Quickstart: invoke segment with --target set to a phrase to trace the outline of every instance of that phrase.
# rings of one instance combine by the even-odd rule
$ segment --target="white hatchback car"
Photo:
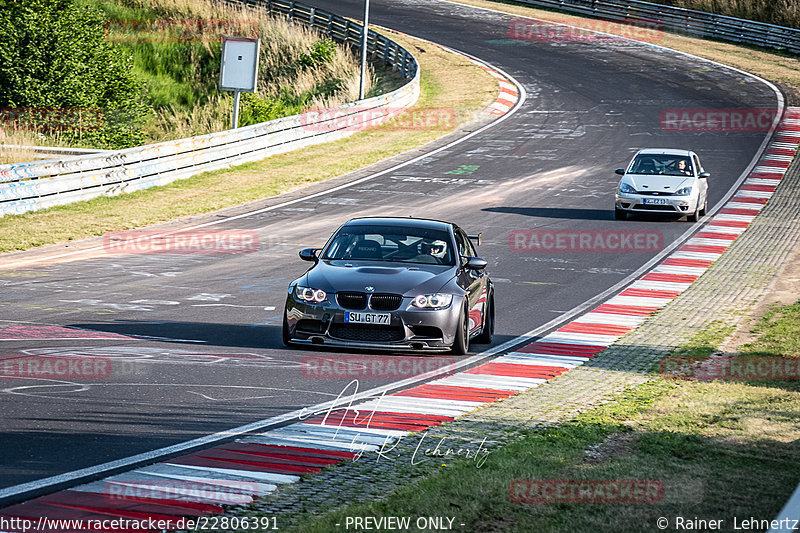
[[[626,169],[616,169],[616,173],[622,176],[615,195],[615,219],[624,220],[629,213],[643,212],[672,213],[686,216],[688,221],[695,222],[707,212],[708,188],[707,179],[710,175],[701,165],[698,156],[691,151],[671,149],[646,149],[638,151]]]

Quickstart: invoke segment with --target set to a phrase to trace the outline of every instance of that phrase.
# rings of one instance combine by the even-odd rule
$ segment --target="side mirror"
[[[468,239],[475,241],[476,245],[480,246],[482,241],[482,233],[477,233],[479,234],[474,234],[468,235]]]
[[[467,259],[466,268],[472,270],[476,271],[480,271],[486,268],[487,264],[488,264],[486,260],[476,257],[471,257]]]
[[[698,176],[700,178],[707,178],[711,176],[710,172],[709,172],[703,171],[705,172],[701,172]]]
[[[319,251],[319,249],[311,248],[302,249],[299,253],[300,258],[305,261],[317,262],[318,260],[317,254]]]
[[[626,174],[625,173],[625,169],[623,168],[619,168],[615,169],[615,174],[622,175]]]

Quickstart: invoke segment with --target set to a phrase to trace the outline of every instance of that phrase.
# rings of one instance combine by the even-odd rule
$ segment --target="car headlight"
[[[319,303],[323,302],[327,299],[327,295],[325,291],[308,287],[297,286],[295,289],[295,294],[298,299],[306,302]]]
[[[452,294],[435,293],[437,294],[420,295],[416,296],[412,302],[412,305],[421,309],[444,308],[448,307],[452,301]]]
[[[686,196],[690,195],[692,191],[692,187],[691,186],[687,186],[680,189],[675,192],[676,195],[682,196]]]
[[[629,184],[624,182],[622,182],[619,187],[619,191],[622,193],[627,194],[635,194],[637,193],[636,189]]]

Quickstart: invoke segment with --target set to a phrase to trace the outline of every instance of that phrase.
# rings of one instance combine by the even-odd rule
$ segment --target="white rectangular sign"
[[[255,92],[257,88],[258,63],[260,40],[256,38],[230,37],[223,37],[220,83],[220,90],[251,92]]]

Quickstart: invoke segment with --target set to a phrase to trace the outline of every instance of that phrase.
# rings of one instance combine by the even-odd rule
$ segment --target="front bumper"
[[[615,209],[631,212],[650,212],[671,214],[686,215],[694,213],[697,208],[698,199],[695,195],[682,196],[663,196],[615,193]]]
[[[329,294],[327,301],[317,304],[299,301],[291,293],[287,298],[285,311],[288,336],[290,343],[388,351],[419,351],[440,352],[449,350],[453,345],[460,318],[461,307],[455,297],[449,307],[440,309],[417,309],[411,305],[412,298],[405,296],[397,310],[388,311],[367,309],[346,309],[337,303],[335,294]],[[389,325],[365,324],[345,324],[345,315],[347,311],[390,314]]]

